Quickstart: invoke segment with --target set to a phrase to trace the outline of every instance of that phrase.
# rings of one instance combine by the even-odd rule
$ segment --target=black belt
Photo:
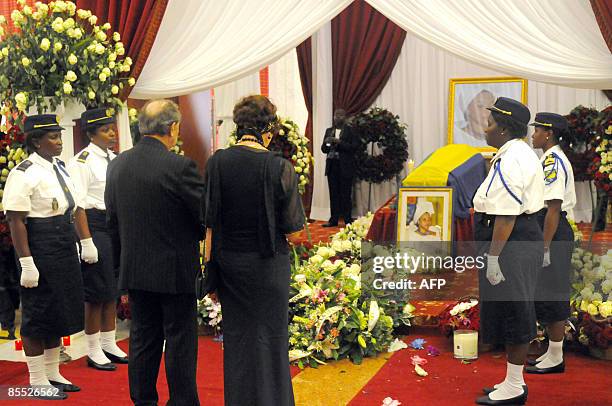
[[[74,217],[73,213],[64,213],[66,214],[56,216],[43,218],[31,217],[26,218],[26,224],[70,224],[74,223]]]
[[[102,210],[95,208],[90,208],[92,209],[87,209],[84,211],[88,214],[93,214],[106,216],[106,210]]]

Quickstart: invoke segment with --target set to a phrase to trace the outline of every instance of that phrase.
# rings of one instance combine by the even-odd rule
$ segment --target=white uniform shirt
[[[11,171],[6,182],[2,203],[3,211],[17,211],[28,212],[26,217],[37,218],[46,218],[65,214],[69,204],[60,184],[53,166],[57,166],[75,202],[75,207],[82,207],[83,203],[78,196],[77,190],[68,173],[58,159],[54,157],[54,163],[49,162],[36,153],[35,152]]]
[[[84,203],[84,209],[94,209],[105,210],[104,194],[106,183],[106,174],[108,165],[107,156],[110,160],[114,159],[116,155],[111,151],[106,151],[91,142],[90,144],[74,157],[72,158],[67,167],[69,173],[76,185],[80,193],[79,197]]]
[[[478,189],[473,200],[475,211],[492,215],[515,215],[536,213],[544,207],[544,172],[537,156],[527,143],[519,139],[513,139],[504,144],[493,159],[491,167],[487,177]]]
[[[545,188],[544,191],[544,201],[555,200],[562,200],[562,205],[561,210],[567,212],[571,212],[576,203],[576,198],[573,172],[571,164],[559,145],[555,145],[544,153],[540,160],[544,171]]]

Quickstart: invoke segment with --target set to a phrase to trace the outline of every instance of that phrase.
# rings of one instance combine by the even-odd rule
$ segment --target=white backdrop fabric
[[[588,0],[515,0],[509,1],[481,0],[366,0],[375,8],[402,28],[454,54],[492,69],[533,80],[573,87],[601,89],[612,88],[612,56],[605,43]]]
[[[236,0],[213,1],[191,0],[170,0],[150,54],[137,83],[129,97],[141,99],[177,96],[212,88],[244,77],[272,63],[294,48],[350,4],[352,0]]]

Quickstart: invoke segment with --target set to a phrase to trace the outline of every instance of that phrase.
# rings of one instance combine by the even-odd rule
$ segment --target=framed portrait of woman
[[[449,187],[400,187],[398,194],[397,221],[397,242],[452,242],[453,206],[453,189]]]
[[[468,78],[450,79],[449,92],[448,131],[448,144],[467,144],[477,148],[486,155],[492,153],[497,150],[487,145],[484,131],[487,127],[490,111],[486,109],[492,106],[498,97],[508,97],[520,101],[526,105],[527,101],[527,80],[514,77],[490,77],[486,78]]]

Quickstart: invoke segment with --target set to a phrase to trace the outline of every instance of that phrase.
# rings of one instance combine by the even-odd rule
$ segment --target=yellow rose
[[[132,57],[126,57],[124,62],[129,66],[131,66],[133,62],[131,58]]]
[[[18,24],[19,23],[23,20],[23,15],[17,10],[13,10],[13,11],[11,14],[11,19],[14,23]]]
[[[124,72],[129,72],[130,70],[130,66],[126,64],[123,64],[121,68],[121,71]]]
[[[4,36],[4,32],[5,33],[3,28],[1,26],[0,29],[0,37]]]
[[[93,15],[91,15],[88,20],[91,25],[95,25],[97,21],[97,16]]]
[[[21,60],[21,62],[24,67],[28,67],[29,66],[31,61],[26,57],[23,57]]]
[[[132,77],[131,76],[128,80],[128,84],[131,86],[134,86],[135,84],[135,79]]]
[[[38,20],[40,20],[42,16],[40,12],[39,11],[35,11],[37,12],[32,13],[32,18],[37,21]]]
[[[72,54],[68,57],[68,61],[70,65],[74,65],[78,62],[78,58],[73,54]]]
[[[74,38],[79,39],[83,36],[83,30],[79,28],[75,28],[74,31]]]
[[[109,54],[108,59],[108,60],[112,62],[116,61],[117,55],[117,54],[113,52]]]
[[[66,30],[66,34],[71,38],[75,38],[75,30],[72,28],[70,28]]]
[[[57,32],[60,33],[61,33],[64,31],[63,20],[61,17],[57,17],[52,23],[52,29]]]
[[[15,97],[15,101],[20,104],[26,104],[27,102],[27,94],[23,92],[19,92]]]
[[[612,316],[612,301],[606,301],[599,305],[599,313],[604,317],[608,317]]]
[[[45,15],[48,13],[49,7],[48,5],[39,1],[38,0],[35,4],[36,7],[39,12]]]
[[[115,69],[116,63],[111,61],[110,63],[109,61],[109,68],[113,69],[114,67]]]
[[[96,96],[95,91],[94,93],[91,89],[88,93],[88,98],[93,100],[93,98],[94,100]]]
[[[121,38],[119,33],[118,32],[114,32],[113,35],[113,40],[116,42],[120,41]]]
[[[63,92],[66,94],[70,94],[72,91],[73,90],[71,84],[69,82],[65,82],[63,85]]]
[[[74,82],[77,78],[77,76],[74,71],[70,70],[68,70],[65,76],[66,80],[71,81],[69,82]]]
[[[590,315],[595,316],[599,314],[598,307],[593,304],[589,304],[587,307],[587,311]]]
[[[57,42],[55,43],[54,44],[54,49],[57,53],[58,52],[63,48],[63,45],[61,43]]]
[[[73,18],[67,18],[63,23],[64,29],[68,30],[68,29],[76,27],[75,26],[75,22]]]
[[[104,53],[105,52],[105,48],[104,45],[100,44],[96,44],[95,48],[95,52],[100,55]]]
[[[90,17],[91,13],[89,10],[87,10],[79,9],[77,12],[77,16],[82,19],[87,19]]]
[[[23,14],[28,16],[32,14],[32,10],[30,6],[25,5],[22,10]]]
[[[106,67],[102,69],[102,71],[105,75],[110,76],[111,74],[111,72],[109,68]]]
[[[100,31],[96,34],[96,38],[100,41],[105,41],[107,38],[106,34],[104,32]]]
[[[50,47],[50,43],[49,39],[45,38],[44,38],[41,40],[40,47],[43,51],[47,51]]]
[[[102,24],[102,28],[101,26],[102,30],[109,30],[111,28],[111,24],[107,22],[107,24],[106,22],[103,26]]]
[[[22,7],[26,4],[26,0],[17,0],[17,3]]]
[[[73,2],[69,1],[67,2],[66,3],[66,8],[70,15],[74,15],[76,11],[76,6]]]
[[[4,15],[0,15],[0,24],[4,24],[6,23],[6,19]]]
[[[107,78],[107,75],[103,73],[100,73],[99,76],[99,80],[103,82],[105,82]]]
[[[111,88],[111,93],[115,95],[118,94],[119,90],[118,86],[114,85]]]
[[[4,56],[8,56],[9,52],[9,51],[8,47],[6,47],[2,48],[2,51],[1,51]]]

